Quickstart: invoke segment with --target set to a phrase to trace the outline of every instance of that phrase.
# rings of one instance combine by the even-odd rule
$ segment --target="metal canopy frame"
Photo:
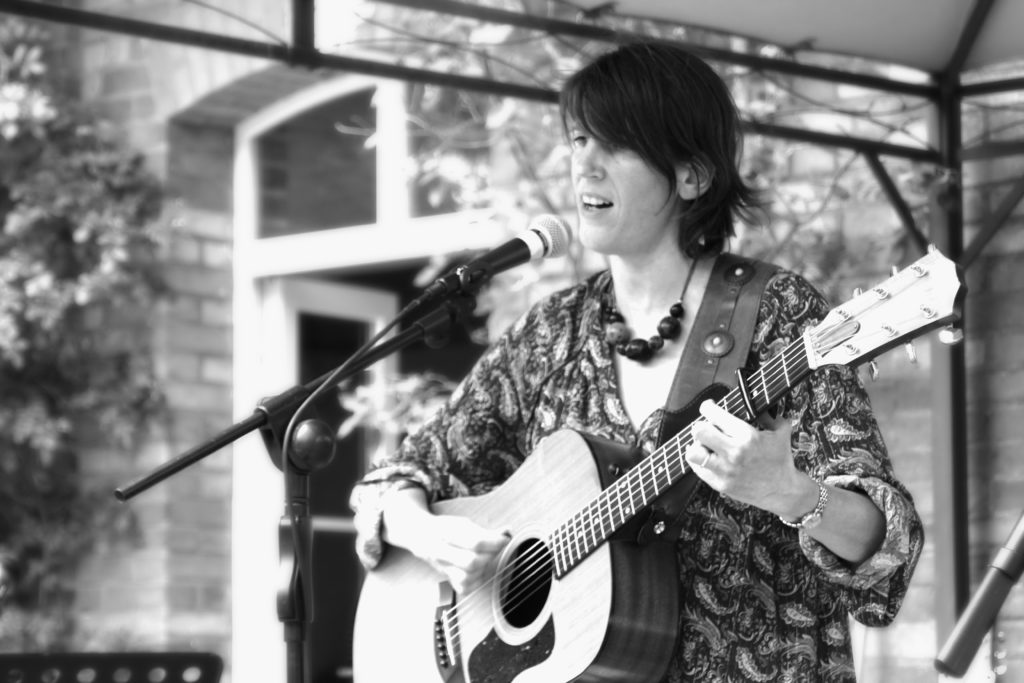
[[[1024,90],[1024,77],[961,84],[963,68],[997,0],[975,0],[948,64],[922,84],[702,46],[698,48],[710,60],[770,72],[846,84],[924,98],[933,105],[930,148],[920,148],[745,120],[747,132],[855,151],[862,154],[914,242],[923,249],[928,240],[916,225],[910,210],[879,158],[885,156],[938,164],[952,180],[953,201],[937,202],[931,210],[931,241],[965,270],[999,231],[1024,196],[1024,178],[1019,179],[968,247],[964,248],[960,181],[963,163],[1024,153],[1024,140],[983,144],[965,150],[961,136],[961,107],[966,98]],[[0,12],[271,60],[305,68],[345,71],[553,103],[558,94],[550,89],[326,53],[316,50],[314,20],[316,0],[291,0],[292,28],[290,44],[256,41],[55,5],[39,0],[0,0]],[[936,344],[932,357],[934,478],[936,490],[946,492],[951,504],[936,506],[936,622],[940,643],[951,632],[969,597],[966,406],[966,365],[963,344],[947,348]],[[584,24],[481,6],[454,0],[375,0],[384,3],[556,34],[618,43],[629,42],[647,36]]]

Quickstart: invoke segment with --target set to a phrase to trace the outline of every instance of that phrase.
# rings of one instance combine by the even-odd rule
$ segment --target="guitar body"
[[[442,575],[404,551],[390,547],[380,566],[367,575],[356,614],[354,649],[356,683],[564,683],[570,681],[650,682],[660,680],[672,655],[677,633],[678,592],[674,543],[636,544],[638,513],[687,490],[685,450],[693,442],[688,420],[700,397],[678,415],[669,415],[678,431],[635,465],[627,447],[564,429],[549,436],[505,484],[488,494],[437,503],[434,512],[466,516],[484,526],[511,531],[512,539],[500,558],[494,579],[464,596],[454,596]],[[815,369],[829,364],[854,366],[927,330],[958,321],[964,290],[957,265],[934,250],[884,282],[838,307],[752,373],[737,373],[737,386],[716,402],[728,412],[751,423]],[[633,465],[620,477],[611,481],[609,463]]]
[[[511,531],[512,539],[500,559],[495,579],[465,596],[454,596],[444,578],[425,563],[399,548],[389,548],[381,564],[366,576],[356,616],[354,647],[355,682],[366,683],[461,681],[465,683],[555,683],[573,681],[654,682],[661,677],[674,650],[677,629],[678,593],[674,543],[662,543],[640,546],[629,540],[604,542],[563,576],[557,577],[552,565],[546,565],[539,578],[530,572],[549,555],[544,542],[552,530],[599,494],[604,485],[595,450],[626,447],[563,429],[546,438],[510,479],[489,494],[440,502],[432,507],[433,512],[466,516],[484,526]]]

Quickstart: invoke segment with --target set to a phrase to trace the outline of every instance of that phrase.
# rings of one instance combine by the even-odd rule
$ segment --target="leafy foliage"
[[[569,172],[569,151],[554,104],[418,83],[411,84],[406,105],[414,141],[412,152],[421,213],[435,213],[487,207],[506,219],[512,233],[540,212],[573,216],[576,207]],[[803,274],[836,303],[851,296],[850,280],[877,281],[877,274],[914,255],[908,237],[869,167],[857,154],[759,135],[747,135],[741,169],[747,180],[762,193],[767,216],[763,226],[740,225],[731,250],[775,262]],[[403,64],[553,90],[592,56],[613,46],[597,41],[568,37],[380,3],[366,3],[359,11],[358,45],[399,55]],[[866,137],[909,144],[921,142],[918,132],[928,104],[907,97],[833,88],[736,66],[717,65],[745,119],[800,128],[823,125],[828,132],[847,131]],[[577,248],[560,266],[547,262],[498,275],[478,297],[476,313],[484,316],[471,336],[482,344],[494,338],[536,299],[604,264]],[[583,14],[567,3],[533,3],[522,0],[494,0],[488,5],[514,11],[552,12],[555,18],[591,22],[634,35],[742,50],[782,59],[796,57],[778,48],[701,29],[614,15],[611,4]],[[935,169],[909,162],[886,160],[886,167],[921,222]],[[385,430],[407,404],[394,397],[383,406],[372,406],[357,395],[342,395],[354,412],[353,423],[372,423]],[[419,279],[425,284],[465,254],[433,261]],[[884,66],[853,64],[851,59],[836,57],[834,66],[872,71]]]
[[[9,581],[5,621],[19,623],[18,628],[0,630],[0,648],[62,648],[71,634],[72,568],[101,534],[124,525],[108,491],[89,488],[81,460],[88,446],[125,446],[159,403],[148,346],[146,317],[163,288],[155,268],[158,244],[154,223],[161,210],[161,190],[139,156],[123,149],[83,113],[60,101],[47,85],[43,35],[14,20],[0,21],[0,387],[0,560]]]
[[[739,226],[739,237],[731,249],[777,262],[803,274],[829,295],[841,301],[849,295],[848,279],[914,258],[914,248],[870,168],[859,154],[771,137],[747,134],[742,169],[749,182],[762,191],[768,215],[762,226]],[[487,207],[521,222],[538,213],[573,214],[574,202],[569,184],[568,153],[554,105],[420,84],[412,86],[408,105],[410,123],[417,137],[414,152],[419,171],[415,176],[431,206],[443,211]],[[424,11],[375,4],[362,10],[360,44],[402,55],[402,62],[439,71],[486,77],[520,85],[557,89],[565,78],[593,55],[611,48],[611,44]],[[752,121],[840,133],[909,145],[921,145],[928,103],[918,98],[838,87],[810,80],[765,73],[748,67],[720,64],[716,67],[729,85],[743,117]],[[494,8],[552,14],[553,18],[594,24],[629,35],[674,40],[795,60],[797,55],[777,47],[701,29],[617,15],[611,5],[583,13],[568,3],[531,3],[520,0],[492,0]],[[884,165],[922,226],[928,189],[938,174],[927,165],[887,159]],[[820,65],[884,75],[886,66],[843,57],[815,56]],[[510,299],[506,290],[494,297],[484,296],[481,309],[492,313]],[[517,307],[535,297],[511,297]],[[574,271],[587,269],[577,254]],[[883,212],[863,215],[880,206]],[[880,216],[885,224],[871,226]],[[507,322],[516,316],[502,313]]]

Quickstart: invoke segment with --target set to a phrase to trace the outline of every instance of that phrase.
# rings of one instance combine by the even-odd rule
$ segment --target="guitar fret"
[[[573,536],[574,540],[576,556],[577,561],[581,560],[585,555],[585,546],[582,539],[583,525],[582,519],[580,514],[575,516],[574,525],[574,532]]]
[[[620,525],[625,518],[625,513],[624,511],[628,505],[628,501],[625,501],[624,496],[624,489],[621,480],[615,483],[611,490],[613,491],[615,499],[615,522]]]
[[[578,520],[578,531],[577,536],[579,551],[578,550],[580,559],[586,555],[587,547],[587,519],[589,512],[589,507],[583,510]]]
[[[722,401],[722,407],[730,413],[735,414],[736,408],[733,402],[733,396],[730,394],[725,397]]]
[[[572,557],[571,550],[571,535],[568,529],[563,527],[562,532],[562,542],[561,546],[562,550],[563,561],[566,571],[575,564]]]
[[[679,471],[679,477],[685,475],[689,468],[685,460],[685,451],[687,446],[692,443],[692,436],[689,430],[681,433],[675,444],[675,461],[678,465]]]
[[[664,487],[667,488],[672,484],[673,463],[679,463],[682,452],[679,448],[677,440],[673,440],[667,444],[668,448],[666,448],[661,460],[662,461],[661,472],[665,479],[665,483]],[[669,451],[674,447],[675,450],[674,456],[670,460]]]
[[[663,458],[658,460],[656,465],[654,467],[652,479],[652,483],[654,487],[654,497],[657,497],[661,492],[658,482],[659,470],[664,475],[665,467],[665,463]]]
[[[644,482],[643,478],[642,473],[638,472],[638,477],[640,478],[639,485],[639,489],[641,497],[641,507],[646,507],[648,500],[646,493]],[[641,468],[637,468],[638,470]]]
[[[622,519],[621,492],[621,487],[618,483],[608,489],[608,504],[607,511],[612,525],[616,527],[620,524]]]
[[[632,479],[627,472],[627,474],[623,479],[625,482],[624,492],[626,497],[626,505],[624,508],[624,514],[631,517],[637,507],[631,485]]]
[[[628,510],[633,510],[637,508],[635,495],[633,491],[633,477],[631,476],[631,472],[627,472],[626,475],[619,480],[620,481],[624,482],[625,493],[629,502],[628,505]]]
[[[626,493],[622,486],[615,486],[615,496],[618,500],[617,505],[618,519],[618,523],[622,524],[627,518],[630,507],[630,501],[629,496],[624,497],[623,494]]]
[[[566,571],[568,564],[563,556],[564,544],[561,540],[563,533],[562,527],[559,527],[550,539],[549,543],[552,549],[555,563],[555,572],[556,576],[562,576]]]
[[[579,558],[581,559],[586,555],[588,545],[587,532],[588,528],[587,521],[589,513],[589,506],[583,510],[578,520],[578,531],[577,535],[579,550]]]
[[[578,558],[578,551],[576,547],[578,541],[575,528],[576,526],[577,516],[575,515],[570,520],[571,524],[568,530],[568,535],[569,543],[567,548],[570,559],[574,565]]]
[[[578,536],[579,540],[579,553],[581,559],[589,553],[588,539],[587,535],[589,526],[588,521],[591,506],[588,506],[584,514],[579,521],[579,532]]]
[[[935,251],[907,269],[908,274],[881,285],[874,291],[887,295],[853,299],[849,307],[833,309],[823,321],[787,345],[783,351],[765,363],[748,381],[740,377],[741,386],[731,391],[718,403],[734,415],[750,420],[772,405],[816,368],[832,362],[850,365],[859,360],[861,343],[874,344],[876,340],[868,334],[872,325],[886,333],[887,342],[916,329],[933,327],[947,320],[960,317],[955,300],[962,294],[959,278],[951,271],[954,265]],[[557,570],[563,574],[569,571],[640,509],[647,506],[680,479],[689,469],[685,459],[685,450],[692,441],[692,435],[687,426],[628,472],[625,479],[600,492],[592,505],[563,523],[553,534],[554,559]],[[889,329],[884,315],[874,310],[876,303],[905,290],[912,275],[917,278],[933,277],[932,270],[941,267],[950,283],[937,293],[944,295],[943,307],[936,312],[934,303],[920,304],[924,317],[915,312],[912,329]]]
[[[575,544],[575,553],[578,561],[583,559],[586,553],[587,549],[584,536],[585,528],[583,516],[588,511],[584,510],[576,517],[574,525],[572,539]]]
[[[689,470],[685,458],[685,449],[692,438],[688,427],[682,430],[606,489],[594,500],[570,518],[555,534],[555,570],[563,575],[584,559],[635,514],[679,480]],[[750,401],[756,413],[770,405],[810,370],[808,358],[789,367],[795,360],[788,355],[796,351],[797,341],[756,372],[760,377],[752,377],[748,388]],[[747,405],[739,389],[734,388],[718,402],[729,412],[738,416],[747,414]],[[785,386],[777,387],[775,381],[767,379],[769,374],[777,374],[780,366],[786,382]]]
[[[606,520],[605,510],[603,506],[598,506],[599,513],[597,519],[600,526],[600,533],[601,541],[610,535],[611,528],[607,529],[605,528]],[[595,544],[600,541],[596,541]]]
[[[595,522],[600,519],[600,514],[599,512],[600,508],[598,508],[598,515],[595,517],[593,509],[590,512],[587,526],[590,534],[589,549],[591,549],[597,546],[600,540],[596,532],[595,526],[596,526]]]

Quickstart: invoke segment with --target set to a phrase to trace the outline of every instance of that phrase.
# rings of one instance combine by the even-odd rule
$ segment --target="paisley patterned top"
[[[730,500],[701,483],[691,500],[677,547],[680,592],[679,641],[664,681],[845,681],[854,679],[847,615],[873,627],[889,624],[900,607],[923,544],[923,528],[908,491],[896,480],[867,396],[854,369],[829,367],[817,370],[783,399],[782,407],[794,423],[792,452],[798,467],[817,480],[866,493],[885,515],[887,531],[880,549],[861,564],[853,567],[801,531],[785,526],[771,513]],[[397,482],[412,480],[425,488],[432,500],[484,493],[503,482],[546,435],[565,427],[652,449],[661,420],[661,410],[648,417],[637,432],[620,401],[612,352],[604,342],[599,314],[600,294],[609,283],[607,271],[538,303],[488,350],[451,398],[448,405],[357,485],[352,495],[358,533],[357,552],[368,569],[376,565],[385,550],[380,537],[379,497]],[[829,310],[822,296],[802,277],[780,269],[768,282],[760,307],[747,367],[756,367],[783,349]]]

